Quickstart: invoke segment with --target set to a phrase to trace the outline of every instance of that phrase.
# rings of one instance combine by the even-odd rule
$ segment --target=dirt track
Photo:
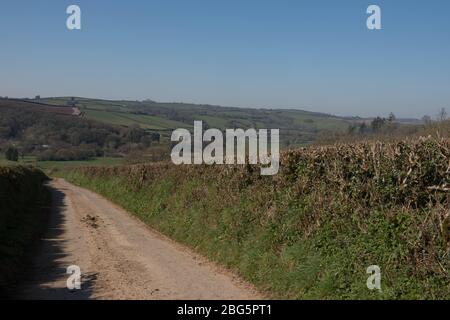
[[[93,192],[74,186],[57,178],[50,183],[53,196],[53,207],[49,234],[42,242],[42,248],[36,260],[32,279],[23,290],[22,297],[28,299],[253,299],[261,298],[253,288],[228,272],[223,270],[187,249],[152,230],[123,210]],[[66,267],[76,265],[80,267],[82,274],[81,290],[69,291],[65,284],[70,275],[66,273]]]

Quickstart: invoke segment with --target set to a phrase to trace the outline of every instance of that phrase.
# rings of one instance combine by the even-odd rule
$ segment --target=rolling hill
[[[149,100],[143,101],[130,101],[122,100],[118,101],[82,98],[60,97],[46,98],[30,101],[59,106],[70,106],[79,108],[85,118],[111,124],[125,126],[138,126],[143,129],[160,132],[164,136],[168,136],[172,130],[179,128],[192,128],[194,120],[203,120],[205,127],[222,129],[229,128],[254,128],[258,129],[265,128],[277,128],[281,130],[282,141],[284,145],[306,145],[311,143],[319,132],[328,131],[345,131],[354,120],[350,118],[343,118],[321,113],[307,111],[286,109],[259,109],[228,107],[209,105],[202,105],[182,103],[162,103]]]

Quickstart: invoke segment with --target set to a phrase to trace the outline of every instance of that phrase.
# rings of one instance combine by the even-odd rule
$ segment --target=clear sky
[[[435,115],[442,106],[450,110],[450,0],[341,0],[274,0],[270,1],[260,0],[70,0],[0,0],[0,95],[13,97],[52,96],[78,96],[120,99],[150,99],[158,101],[177,101],[249,107],[297,108],[343,115],[375,116],[386,115],[391,111],[402,117],[420,117],[426,114]],[[82,31],[69,31],[66,27],[66,7],[71,4],[80,5],[82,12]],[[369,31],[366,26],[366,9],[372,3],[382,8],[382,31]]]

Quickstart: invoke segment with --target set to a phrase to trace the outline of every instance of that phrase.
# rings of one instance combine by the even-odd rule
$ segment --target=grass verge
[[[99,168],[77,168],[62,173],[67,180],[95,191],[118,204],[161,232],[238,273],[274,298],[301,299],[450,299],[449,252],[449,139],[428,139],[395,143],[367,143],[303,149],[283,155],[280,174],[273,177],[260,177],[258,168],[251,166],[174,166],[170,164],[161,164]],[[377,264],[381,269],[381,291],[367,289],[367,267]]]

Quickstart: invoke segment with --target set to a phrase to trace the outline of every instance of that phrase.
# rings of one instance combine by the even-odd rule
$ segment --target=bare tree
[[[390,121],[391,123],[396,121],[396,117],[394,113],[392,111],[389,115],[388,119],[389,123]]]
[[[437,118],[438,121],[445,121],[447,118],[447,113],[446,108],[442,108],[439,112]]]

